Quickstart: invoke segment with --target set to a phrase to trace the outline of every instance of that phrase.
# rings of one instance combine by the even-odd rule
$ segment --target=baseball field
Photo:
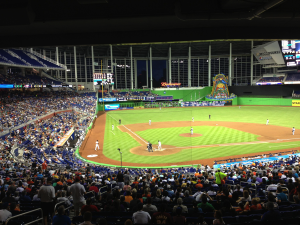
[[[227,159],[231,157],[253,156],[258,154],[279,152],[294,149],[300,149],[300,125],[299,116],[300,108],[296,107],[262,106],[230,106],[226,107],[200,107],[149,109],[127,110],[110,111],[105,113],[99,113],[93,127],[89,132],[80,150],[81,156],[91,162],[100,164],[120,166],[121,156],[118,147],[122,153],[122,165],[128,167],[162,167],[198,164],[208,164],[212,165],[214,160]],[[147,152],[147,141],[153,144],[153,152]],[[156,151],[158,140],[162,143],[162,151]],[[98,139],[100,150],[95,151],[95,144]],[[292,127],[296,128],[295,135],[292,135]],[[189,134],[192,126],[194,135]],[[269,124],[265,125],[268,118]],[[151,119],[151,125],[148,124]]]

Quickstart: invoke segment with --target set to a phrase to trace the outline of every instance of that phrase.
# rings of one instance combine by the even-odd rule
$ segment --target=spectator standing
[[[84,194],[86,194],[86,192],[84,186],[80,184],[80,177],[76,177],[75,179],[75,183],[70,187],[70,191],[73,198],[73,202],[75,211],[75,215],[78,216],[81,209],[84,204],[85,206],[85,201]]]
[[[220,168],[219,167],[216,173],[215,172],[216,184],[220,187],[218,188],[222,189],[222,181],[227,175],[221,172]]]
[[[180,207],[179,206],[176,210],[176,216],[173,216],[173,224],[176,225],[184,225],[186,222],[186,220],[185,216],[182,215],[182,208]]]
[[[118,185],[120,189],[123,189],[124,184],[124,180],[123,173],[120,171],[119,170],[117,177],[117,187]]]
[[[38,196],[41,200],[41,206],[43,213],[44,224],[47,225],[47,218],[50,213],[51,217],[53,217],[54,213],[54,203],[53,201],[55,197],[55,190],[53,186],[52,185],[52,178],[48,178],[47,180],[47,184],[43,185],[40,189],[38,195]]]

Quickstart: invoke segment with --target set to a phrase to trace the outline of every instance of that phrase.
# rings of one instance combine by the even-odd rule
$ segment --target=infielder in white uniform
[[[158,139],[158,150],[161,151],[161,143]]]
[[[149,121],[149,125],[151,125],[151,118]]]
[[[193,128],[191,126],[191,130],[189,131],[191,131],[191,135],[193,135]]]
[[[267,119],[266,125],[270,124],[269,123],[269,120]]]
[[[97,151],[97,148],[100,149],[98,139],[96,142],[95,151]]]
[[[295,132],[295,128],[293,127],[292,132],[293,136]]]
[[[114,130],[114,125],[112,125],[112,130]]]
[[[194,122],[194,117],[192,117],[192,122]]]

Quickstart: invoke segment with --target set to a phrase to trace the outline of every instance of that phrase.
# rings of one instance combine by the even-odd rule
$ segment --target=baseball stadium
[[[299,225],[300,217],[300,43],[298,32],[300,21],[299,0],[219,0],[199,1],[169,0],[158,1],[76,0],[51,1],[25,0],[0,1],[0,225],[126,225],[159,224],[178,225],[222,224],[242,225],[273,224]]]

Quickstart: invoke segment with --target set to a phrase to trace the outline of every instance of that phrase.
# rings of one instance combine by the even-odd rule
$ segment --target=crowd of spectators
[[[42,77],[38,75],[32,74],[26,74],[26,76],[20,75],[22,74],[16,73],[12,74],[8,73],[7,75],[3,74],[0,74],[0,84],[6,84],[25,85],[44,85],[63,84],[60,82],[46,77]]]
[[[65,110],[75,108],[85,113],[91,114],[95,112],[95,96],[87,96],[83,94],[80,95],[74,92],[21,92],[16,91],[12,92],[2,92],[0,99],[1,103],[0,107],[0,113],[1,129],[2,131],[10,129],[35,119],[39,117],[55,111],[61,110]]]
[[[300,74],[288,74],[285,81],[300,81]]]
[[[284,76],[279,76],[281,77],[264,77],[259,80],[258,83],[263,82],[282,82],[284,80]]]
[[[39,165],[33,161],[26,164],[2,160],[0,199],[2,203],[2,210],[0,210],[0,220],[4,221],[11,216],[19,214],[32,205],[42,207],[45,225],[52,220],[52,224],[131,224],[216,224],[252,222],[279,222],[294,220],[293,215],[298,215],[300,208],[299,158],[292,154],[290,158],[269,163],[257,163],[247,166],[238,165],[231,168],[214,169],[207,166],[201,165],[197,168],[181,168],[154,170],[146,169],[126,169],[118,170],[100,166],[80,164],[59,170],[53,166],[43,164]],[[54,204],[64,202],[61,206],[56,207],[57,215],[54,215]]]

